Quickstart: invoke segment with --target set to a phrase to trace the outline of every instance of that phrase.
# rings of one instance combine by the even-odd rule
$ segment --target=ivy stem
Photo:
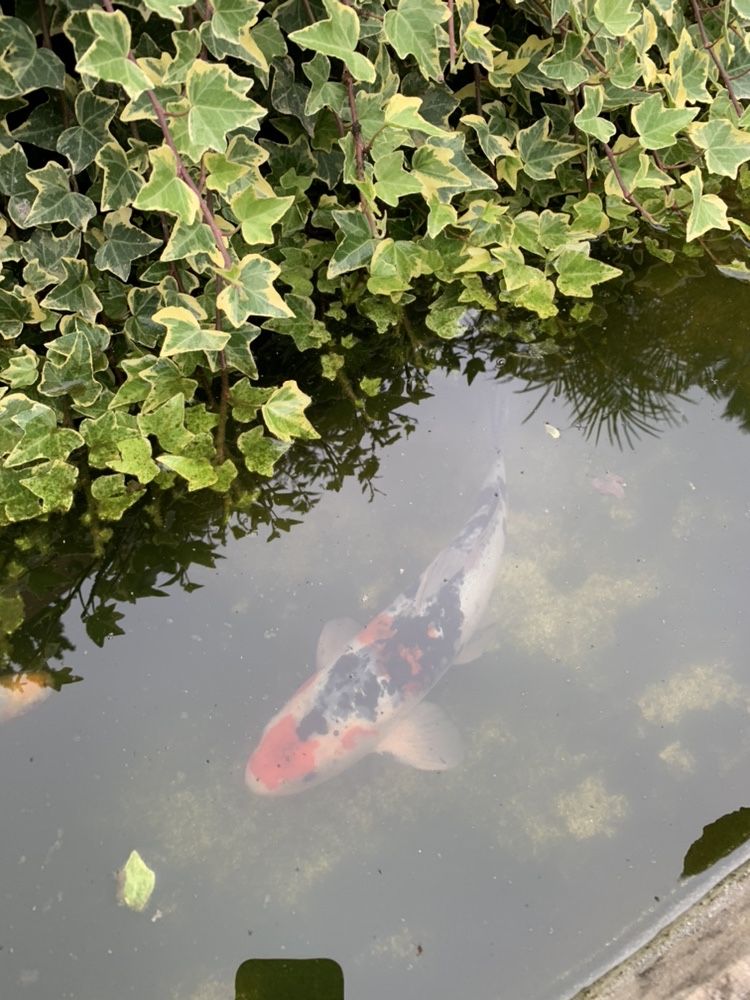
[[[483,113],[482,97],[481,93],[482,77],[479,65],[475,63],[473,66],[474,88],[476,106],[477,114],[481,116]]]
[[[691,0],[691,4],[704,48],[708,53],[714,63],[717,70],[726,88],[728,95],[739,118],[743,115],[744,110],[735,93],[731,80],[717,55],[714,50],[714,44],[709,41],[705,28],[699,4],[696,0]]]
[[[361,125],[358,117],[353,79],[348,69],[345,67],[341,78],[346,86],[351,119],[351,131],[354,143],[355,167],[358,181],[363,181],[365,176],[364,165],[365,148],[362,138]],[[360,191],[360,203],[371,232],[374,237],[378,236],[375,220],[363,194]]]
[[[454,0],[447,0],[449,14],[448,25],[449,48],[450,60],[450,69],[451,73],[455,73],[456,65],[456,53],[457,55],[454,18]]]
[[[223,463],[225,455],[226,427],[228,408],[228,394],[229,390],[228,369],[224,349],[218,353],[221,375],[221,391],[219,405],[219,420],[216,435],[216,449],[218,462]],[[217,276],[216,281],[216,295],[217,303],[215,309],[215,329],[222,332],[222,313],[217,301],[223,287],[222,279]]]
[[[641,214],[643,218],[653,226],[657,226],[656,220],[637,200],[627,186],[617,164],[615,156],[610,146],[606,143],[602,143],[603,149],[625,200],[630,204]]]
[[[51,50],[52,46],[45,0],[38,0],[38,7],[40,23],[43,41],[43,47]]]
[[[201,213],[213,236],[214,240],[223,260],[225,269],[231,268],[233,262],[222,233],[211,210],[198,187],[187,170],[171,134],[166,112],[153,90],[147,90],[146,92],[160,127],[166,143],[175,157],[177,174],[196,196],[198,200]],[[107,12],[114,13],[114,8],[111,0],[101,0],[103,6]],[[131,50],[127,55],[128,60],[137,65],[137,62]]]

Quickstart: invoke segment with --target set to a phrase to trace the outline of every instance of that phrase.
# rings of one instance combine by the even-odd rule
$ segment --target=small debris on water
[[[546,432],[551,438],[556,439],[560,438],[560,430],[556,427],[550,423],[545,421],[544,427]]]
[[[623,477],[615,473],[607,472],[602,476],[593,478],[590,483],[598,493],[614,497],[618,499],[623,499],[625,495],[625,488],[627,484]]]

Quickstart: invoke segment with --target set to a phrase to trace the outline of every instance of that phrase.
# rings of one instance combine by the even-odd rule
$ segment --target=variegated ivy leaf
[[[208,459],[203,457],[192,457],[180,455],[163,454],[158,457],[158,462],[165,467],[174,471],[187,482],[188,491],[191,492],[211,486],[217,482],[218,476],[216,469]]]
[[[65,258],[60,262],[64,273],[64,279],[50,291],[40,304],[45,308],[56,311],[75,313],[93,321],[101,310],[102,305],[95,292],[93,282],[89,275],[86,260]]]
[[[82,436],[76,431],[57,426],[57,416],[52,408],[41,403],[33,401],[20,394],[12,394],[0,400],[0,414],[4,422],[4,431],[0,438],[0,452],[6,455],[4,463],[9,469],[44,459],[66,459],[72,451],[84,444]]]
[[[389,154],[381,156],[375,161],[375,190],[377,197],[388,205],[397,206],[400,198],[412,194],[421,193],[422,187],[420,180],[404,169],[404,151],[399,149]]]
[[[160,261],[169,261],[180,260],[200,254],[206,254],[216,266],[223,266],[223,256],[218,249],[213,235],[207,225],[200,218],[189,224],[178,219],[173,229],[168,242],[160,257]]]
[[[417,97],[408,97],[401,94],[395,94],[385,103],[383,125],[392,126],[415,131],[432,136],[445,136],[450,135],[447,131],[434,125],[426,120],[419,112],[423,101]]]
[[[632,124],[638,133],[641,146],[645,149],[660,149],[674,145],[677,140],[677,133],[690,123],[698,113],[698,108],[665,108],[662,94],[652,94],[634,107],[631,113]]]
[[[473,19],[463,29],[460,36],[463,53],[468,62],[478,64],[489,72],[493,70],[495,55],[501,52],[490,41],[487,37],[490,29]]]
[[[258,129],[260,119],[265,115],[265,110],[245,95],[253,80],[236,75],[225,65],[215,65],[199,59],[192,64],[185,81],[186,96],[184,100],[168,106],[168,110],[177,116],[171,129],[178,148],[197,162],[206,151],[211,150],[223,152],[227,149],[227,134],[239,128]]]
[[[91,199],[80,193],[71,191],[67,173],[61,165],[55,162],[50,162],[40,169],[28,172],[28,180],[37,190],[37,194],[22,222],[16,217],[16,223],[26,228],[58,222],[67,222],[75,228],[85,230],[89,222],[96,213],[96,207]]]
[[[34,466],[27,474],[19,477],[20,484],[41,501],[35,513],[46,515],[52,513],[63,513],[71,509],[73,498],[73,491],[79,474],[77,468],[61,460],[52,460]]]
[[[14,17],[0,16],[0,99],[12,98],[25,92],[21,81],[31,66],[37,51],[36,40],[33,33],[24,21]]]
[[[194,351],[221,351],[229,341],[230,335],[219,330],[204,328],[191,310],[180,307],[167,307],[154,314],[153,320],[167,328],[167,332],[161,346],[161,356],[173,356]]]
[[[160,239],[154,238],[130,223],[131,210],[124,207],[107,215],[104,222],[104,241],[95,254],[95,264],[101,270],[109,270],[123,281],[128,281],[133,261],[148,254],[163,243]]]
[[[200,203],[196,194],[182,179],[178,173],[178,165],[173,152],[168,146],[164,145],[148,151],[152,169],[150,178],[143,188],[139,191],[133,203],[134,207],[147,211],[160,211],[176,216],[182,221],[189,224],[195,221],[200,211]]]
[[[112,140],[108,127],[118,107],[118,102],[97,96],[85,89],[75,99],[75,113],[78,125],[65,129],[60,135],[57,144],[57,151],[67,157],[71,164],[74,173],[79,173],[89,165],[104,145]]]
[[[86,322],[76,315],[61,321],[61,333],[49,344],[38,389],[44,395],[52,397],[70,396],[76,405],[90,406],[99,398],[103,387],[95,376],[109,367],[109,362],[104,352],[109,344],[109,334],[104,328],[96,324]]]
[[[739,166],[750,159],[750,134],[735,127],[730,121],[720,118],[714,118],[707,122],[691,126],[688,133],[692,141],[704,151],[706,166],[711,173],[736,179]]]
[[[140,174],[131,169],[125,151],[116,142],[109,142],[96,153],[95,162],[103,170],[102,183],[101,206],[102,211],[115,210],[133,203],[144,182]]]
[[[250,37],[250,30],[256,23],[263,4],[258,0],[214,0],[211,21],[212,31],[216,37],[243,47],[247,44]]]
[[[110,13],[94,9],[87,12],[89,23],[95,40],[79,59],[77,65],[78,71],[96,78],[121,85],[130,98],[135,98],[152,86],[151,82],[135,60],[130,59],[131,29],[126,16],[120,10]]]
[[[669,75],[663,79],[663,85],[676,107],[684,107],[689,100],[692,104],[696,102],[710,103],[712,99],[706,87],[711,59],[706,52],[696,48],[687,29],[683,27],[678,47],[669,54]]]
[[[686,241],[690,242],[698,238],[709,230],[715,228],[727,231],[731,228],[727,218],[727,204],[715,194],[703,194],[703,179],[700,171],[697,167],[681,178],[690,190],[693,202],[687,225]]]
[[[315,439],[321,437],[305,415],[304,411],[312,399],[302,391],[294,380],[288,380],[272,392],[269,398],[261,407],[263,418],[268,430],[282,441],[289,442],[295,438],[304,439]]]
[[[305,105],[305,114],[309,116],[316,115],[324,106],[336,111],[344,106],[346,101],[346,88],[340,83],[330,79],[331,71],[331,65],[329,59],[319,52],[314,55],[313,59],[301,65],[303,72],[310,82],[311,86]]]
[[[527,128],[519,131],[516,137],[516,144],[522,160],[524,173],[533,180],[554,179],[556,169],[563,163],[580,152],[583,147],[569,143],[563,143],[549,137],[551,122],[546,116],[539,119]]]
[[[289,39],[302,48],[311,50],[341,60],[355,80],[371,83],[375,81],[375,68],[366,57],[356,51],[360,33],[360,20],[356,11],[339,0],[322,0],[328,17],[313,24],[289,34]]]
[[[439,0],[399,0],[397,8],[386,11],[383,25],[386,38],[401,59],[413,54],[423,76],[427,79],[442,80],[442,66],[441,49],[448,49],[448,34],[442,26],[449,17],[448,6]]]
[[[250,316],[289,317],[293,315],[291,311],[285,304],[273,285],[280,272],[278,265],[258,254],[248,254],[231,269],[223,273],[222,283],[224,287],[217,297],[217,303],[233,326],[238,327],[244,324]]]
[[[333,211],[332,216],[343,237],[332,254],[328,265],[327,278],[334,278],[344,273],[363,267],[371,259],[376,242],[365,216],[360,210],[347,210]]]
[[[541,62],[538,68],[553,80],[561,80],[567,91],[571,92],[587,80],[591,74],[582,57],[583,50],[588,39],[587,34],[582,37],[572,32],[567,32],[563,46],[552,55]]]
[[[160,16],[179,24],[183,22],[183,16],[181,8],[190,5],[191,0],[143,0],[145,6]]]

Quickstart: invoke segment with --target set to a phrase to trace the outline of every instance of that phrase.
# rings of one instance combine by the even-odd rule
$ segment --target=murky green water
[[[347,451],[357,476],[322,452],[306,468],[304,500],[286,482],[274,516],[292,521],[225,533],[200,516],[167,519],[157,539],[126,525],[104,567],[85,562],[69,534],[30,576],[37,616],[17,650],[16,666],[38,666],[42,652],[61,648],[55,602],[65,593],[63,664],[81,678],[0,727],[0,996],[33,1000],[119,1000],[130,996],[200,1000],[233,997],[234,973],[246,958],[329,956],[343,966],[349,999],[555,998],[565,994],[635,921],[655,922],[697,883],[681,879],[684,857],[707,823],[750,804],[748,787],[750,675],[748,664],[750,348],[745,327],[750,295],[742,286],[697,278],[655,301],[649,289],[609,307],[601,332],[592,323],[576,362],[525,354],[507,360],[501,385],[471,361],[472,384],[464,374],[472,349],[452,345],[428,379],[429,399],[403,403],[387,431],[375,419],[370,433],[391,443]],[[431,695],[463,732],[465,763],[447,774],[419,773],[378,755],[301,796],[254,798],[243,785],[244,763],[268,720],[313,669],[317,636],[327,618],[350,616],[366,622],[416,576],[466,519],[493,453],[492,415],[501,396],[509,401],[503,432],[510,496],[508,546],[481,658],[450,671]],[[157,873],[156,891],[143,915],[117,905],[114,874],[135,847]],[[656,433],[636,436],[638,421]]]

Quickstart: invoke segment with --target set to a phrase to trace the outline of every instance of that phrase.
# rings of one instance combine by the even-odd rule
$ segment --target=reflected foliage
[[[683,863],[682,878],[687,878],[705,871],[747,841],[750,837],[750,808],[743,807],[721,817],[703,828],[702,835],[691,845],[686,854]]]
[[[144,597],[162,596],[176,585],[189,592],[197,587],[192,574],[195,566],[214,567],[229,539],[262,532],[271,540],[301,521],[326,490],[338,491],[353,476],[370,497],[376,491],[381,452],[410,434],[418,423],[412,407],[428,396],[431,371],[460,371],[469,382],[481,374],[503,380],[516,377],[529,397],[529,418],[547,395],[565,399],[573,422],[595,441],[603,434],[623,446],[679,420],[686,401],[697,387],[723,403],[724,417],[750,430],[750,342],[737,320],[750,307],[750,289],[732,282],[730,299],[721,280],[652,269],[647,275],[631,273],[625,296],[604,295],[582,313],[544,323],[505,314],[472,314],[464,337],[448,342],[431,335],[417,301],[407,330],[348,340],[346,373],[322,378],[317,357],[295,353],[298,383],[317,400],[312,415],[321,439],[293,446],[279,463],[273,480],[245,473],[224,496],[208,491],[156,491],[114,525],[100,525],[83,502],[69,514],[6,527],[0,536],[0,685],[13,686],[20,672],[33,673],[36,682],[56,688],[77,679],[64,662],[73,649],[62,624],[67,613],[80,616],[92,641],[100,646],[122,632],[123,608]],[[271,380],[291,362],[276,340],[261,338],[256,352]]]

